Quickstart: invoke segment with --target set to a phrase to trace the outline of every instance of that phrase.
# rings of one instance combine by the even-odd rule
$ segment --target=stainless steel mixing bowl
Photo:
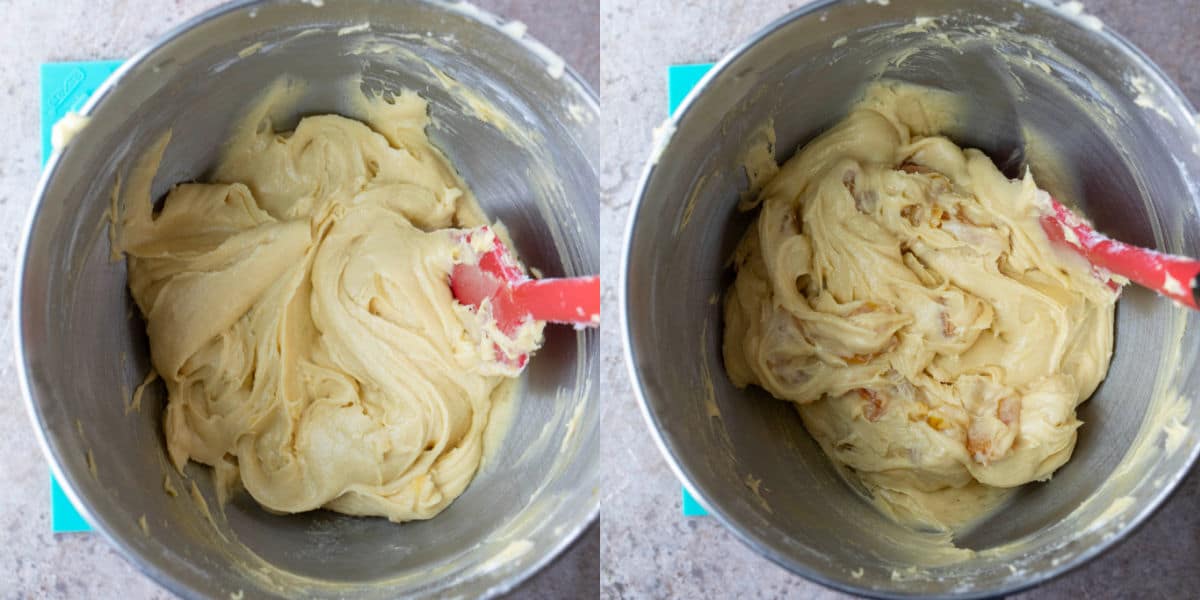
[[[131,561],[168,588],[187,597],[310,597],[487,596],[505,592],[551,560],[597,517],[599,499],[597,335],[564,328],[549,328],[545,346],[531,362],[509,434],[464,494],[434,520],[397,525],[381,519],[355,518],[321,511],[291,516],[268,514],[243,494],[220,508],[206,467],[187,467],[212,517],[189,492],[190,483],[167,466],[161,431],[163,390],[152,388],[140,411],[126,414],[125,403],[149,367],[144,329],[128,295],[124,263],[110,262],[106,212],[115,180],[163,131],[173,129],[174,136],[153,186],[157,197],[175,183],[199,179],[213,166],[229,128],[266,85],[282,74],[309,83],[299,105],[277,125],[290,128],[302,114],[331,112],[355,115],[338,83],[360,75],[374,90],[414,89],[430,100],[431,137],[459,169],[487,212],[508,225],[522,258],[549,276],[598,272],[598,199],[595,157],[598,111],[595,94],[544,47],[469,5],[426,1],[347,0],[325,4],[277,1],[228,5],[196,18],[130,61],[101,88],[83,111],[91,121],[44,171],[22,249],[15,307],[20,368],[31,413],[55,472],[85,516]],[[454,87],[432,75],[426,61],[475,92],[517,127],[507,133],[476,119]],[[179,494],[164,493],[164,478]]]
[[[752,218],[734,208],[746,182],[741,160],[755,130],[773,118],[780,160],[843,116],[866,82],[882,77],[929,85],[962,95],[968,108],[964,127],[948,133],[962,144],[982,148],[1015,176],[1026,162],[1051,191],[1080,205],[1102,231],[1131,242],[1194,256],[1200,254],[1200,218],[1197,214],[1200,142],[1193,109],[1169,80],[1132,45],[1086,15],[1065,13],[1044,2],[910,0],[887,3],[818,2],[786,16],[725,57],[697,87],[662,131],[669,133],[646,168],[630,219],[621,288],[629,366],[650,427],[675,471],[697,498],[750,547],[796,573],[842,590],[885,596],[981,596],[1018,591],[1083,563],[1128,534],[1163,502],[1200,453],[1200,412],[1192,408],[1200,379],[1194,365],[1200,343],[1199,318],[1141,289],[1127,289],[1118,304],[1115,352],[1107,380],[1078,411],[1083,424],[1074,456],[1049,482],[1024,486],[1012,503],[957,542],[978,552],[967,560],[950,562],[923,537],[888,521],[839,478],[790,406],[756,388],[736,390],[725,376],[721,358],[722,319],[719,298],[732,279],[725,263]]]

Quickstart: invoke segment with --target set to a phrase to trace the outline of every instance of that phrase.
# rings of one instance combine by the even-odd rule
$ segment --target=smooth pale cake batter
[[[494,356],[497,342],[528,353],[541,343],[541,324],[530,323],[514,340],[494,340],[480,316],[453,300],[447,279],[454,263],[476,261],[476,250],[489,247],[480,235],[468,246],[460,229],[485,225],[486,218],[450,164],[426,137],[427,105],[416,93],[404,92],[390,101],[361,98],[366,123],[334,115],[308,116],[292,132],[276,133],[267,115],[294,90],[277,88],[242,121],[207,183],[184,183],[173,188],[156,214],[149,189],[170,135],[144,156],[114,195],[117,248],[128,256],[130,290],[146,319],[153,365],[169,391],[164,425],[169,454],[177,469],[192,460],[215,467],[218,484],[240,483],[263,507],[283,514],[325,508],[348,514],[385,516],[396,522],[434,517],[463,491],[479,468],[492,405],[512,393],[516,370]]]
[[[1053,247],[1037,221],[1048,198],[1027,173],[1022,180],[1008,180],[986,155],[935,135],[956,115],[953,99],[927,89],[878,83],[848,117],[787,160],[756,197],[762,211],[735,253],[736,280],[725,296],[724,360],[730,377],[736,386],[760,385],[776,397],[794,402],[807,428],[834,462],[856,475],[879,507],[899,522],[924,529],[958,531],[994,507],[1017,485],[1047,479],[1070,458],[1076,439],[1075,407],[1089,397],[1105,376],[1112,350],[1115,291],[1080,258]]]

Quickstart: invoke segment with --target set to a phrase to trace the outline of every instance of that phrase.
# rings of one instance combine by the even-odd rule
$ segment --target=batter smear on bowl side
[[[488,247],[474,247],[462,230],[487,225],[485,215],[443,154],[426,138],[427,104],[412,91],[390,99],[360,98],[366,123],[334,115],[307,116],[290,132],[276,133],[267,114],[290,91],[279,87],[254,109],[234,133],[208,182],[175,185],[155,212],[150,185],[171,137],[168,133],[138,161],[114,195],[115,248],[127,256],[130,290],[146,321],[153,365],[169,391],[164,426],[170,458],[179,470],[190,460],[215,467],[217,483],[237,482],[268,511],[291,513],[324,508],[348,514],[382,516],[396,522],[434,517],[464,491],[480,465],[493,405],[513,392],[517,368],[495,357],[500,346],[528,354],[540,346],[543,323],[530,321],[510,339],[497,339],[478,315],[455,301],[447,282],[454,264],[470,261]]]
[[[804,147],[769,180],[747,208],[762,207],[734,256],[736,279],[725,295],[724,362],[736,386],[759,385],[776,397],[795,403],[804,423],[826,454],[864,487],[878,507],[898,522],[922,529],[958,532],[997,506],[1016,486],[1048,478],[1071,457],[1079,424],[1074,411],[1104,379],[1112,353],[1116,291],[1082,259],[1052,245],[1039,223],[1049,199],[1029,175],[1009,181],[982,151],[960,148],[939,133],[954,116],[953,99],[940,92],[896,83],[875,84],[845,119]]]

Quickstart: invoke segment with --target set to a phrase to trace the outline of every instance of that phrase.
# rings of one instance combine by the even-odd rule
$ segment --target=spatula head
[[[515,338],[528,317],[520,311],[514,301],[510,285],[528,279],[521,267],[498,236],[486,226],[466,232],[461,239],[476,252],[477,261],[456,264],[452,271],[450,281],[451,291],[458,302],[473,309],[476,313],[493,320],[500,333],[510,338]],[[501,344],[493,344],[498,361],[518,369],[523,368],[529,358],[527,353],[513,354],[505,351]]]

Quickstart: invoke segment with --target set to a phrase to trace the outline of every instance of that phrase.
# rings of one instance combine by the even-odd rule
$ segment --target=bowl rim
[[[771,548],[758,536],[719,509],[699,486],[682,463],[664,432],[661,421],[651,405],[639,370],[629,313],[632,301],[629,276],[634,235],[643,205],[648,203],[647,192],[661,156],[670,145],[673,134],[653,149],[644,166],[629,206],[621,253],[617,304],[622,322],[620,334],[626,370],[650,435],[676,478],[707,512],[714,517],[744,545],[789,572],[838,591],[875,598],[895,599],[931,596],[910,592],[860,587],[832,578]],[[1101,540],[1080,552],[1070,559],[1019,582],[962,593],[951,592],[939,597],[954,598],[980,598],[1001,597],[1033,588],[1079,567],[1120,544],[1145,523],[1176,491],[1180,482],[1192,471],[1200,457],[1200,442],[1190,450],[1181,467],[1111,538]],[[794,22],[834,6],[855,3],[860,0],[816,0],[810,4],[799,7],[770,22],[724,54],[704,75],[662,124],[662,130],[675,132],[679,124],[697,102],[734,63],[759,43]],[[1190,114],[1196,114],[1196,109],[1175,82],[1147,55],[1121,34],[1107,26],[1095,31],[1064,14],[1049,0],[1007,0],[1013,4],[1042,8],[1067,27],[1087,30],[1130,60],[1131,64],[1156,80],[1167,97]]]
[[[30,242],[49,186],[70,146],[53,150],[43,166],[20,232],[13,279],[12,312],[13,345],[19,391],[43,456],[47,459],[52,475],[79,514],[129,563],[144,575],[176,595],[187,598],[204,598],[202,592],[150,562],[119,534],[109,521],[97,514],[82,498],[69,475],[62,466],[62,454],[49,434],[38,403],[34,398],[30,363],[25,352],[25,281]],[[148,58],[179,37],[206,23],[233,13],[253,10],[260,6],[284,4],[281,0],[234,0],[200,12],[172,27],[128,58],[102,83],[77,112],[89,117],[132,72],[146,64]],[[599,520],[600,496],[590,493],[585,518],[565,530],[553,544],[546,545],[541,555],[486,589],[481,597],[492,598],[513,591],[560,558]],[[507,21],[494,13],[467,3],[448,0],[401,0],[409,5],[426,5],[475,22],[486,28],[505,35],[540,59],[559,55],[527,32],[518,38],[509,35],[501,28]],[[599,97],[590,83],[571,65],[564,61],[561,80],[578,88],[588,108],[595,114],[600,115]]]

